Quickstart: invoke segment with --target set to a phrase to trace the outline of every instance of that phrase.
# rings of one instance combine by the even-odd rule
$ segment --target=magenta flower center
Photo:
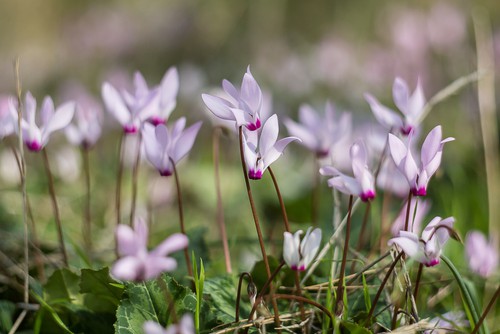
[[[254,131],[260,128],[261,127],[261,123],[260,119],[256,118],[258,119],[254,122],[256,123],[248,123],[246,126],[248,130],[253,131]]]
[[[426,196],[426,188],[424,187],[419,187],[421,188],[416,189],[418,188],[413,188],[412,191],[413,195],[418,196]]]
[[[375,192],[372,190],[368,190],[368,191],[361,193],[360,197],[362,201],[366,202],[375,198]]]
[[[31,151],[35,152],[39,152],[42,148],[42,144],[35,140],[32,141],[27,141],[26,144],[27,148]]]
[[[163,176],[170,176],[172,175],[172,171],[168,169],[164,169],[166,170],[159,170],[160,175]]]
[[[440,262],[439,258],[435,258],[425,263],[426,268],[427,267],[431,267],[436,265],[440,263]]]
[[[305,265],[299,265],[301,266],[293,265],[291,267],[292,270],[297,271],[305,271]]]
[[[153,117],[149,118],[150,123],[154,125],[155,126],[162,124],[165,124],[165,119],[161,118],[163,117],[155,116],[151,116]]]
[[[403,135],[407,136],[412,132],[413,128],[411,125],[404,125],[400,130]]]
[[[124,132],[127,134],[133,134],[137,132],[137,127],[134,125],[128,124],[123,126]]]
[[[253,180],[258,180],[262,178],[262,172],[263,171],[259,170],[250,169],[248,173],[249,178]]]
[[[318,158],[324,158],[328,156],[329,154],[329,149],[320,149],[316,151],[316,154]]]

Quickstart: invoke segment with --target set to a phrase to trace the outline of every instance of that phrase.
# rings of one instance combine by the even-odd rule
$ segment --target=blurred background
[[[50,0],[26,1],[2,0],[0,4],[0,94],[16,94],[12,61],[19,56],[22,88],[32,92],[39,102],[47,94],[53,96],[57,105],[86,91],[99,102],[102,82],[106,80],[120,87],[130,88],[133,71],[140,70],[150,85],[157,85],[169,66],[177,66],[180,74],[180,95],[172,119],[187,116],[189,124],[202,119],[204,124],[189,158],[183,162],[180,171],[188,230],[196,240],[196,252],[212,260],[213,271],[223,269],[222,252],[215,217],[215,193],[210,118],[200,98],[201,92],[213,92],[225,77],[238,86],[248,64],[261,87],[273,96],[273,111],[296,120],[299,104],[308,103],[321,110],[328,98],[341,111],[352,112],[355,130],[376,121],[362,95],[368,91],[393,109],[392,84],[396,76],[404,77],[413,91],[419,78],[428,99],[454,80],[477,70],[473,14],[489,18],[496,62],[500,61],[500,4],[497,0],[483,1],[290,1],[280,0],[148,1]],[[425,134],[437,124],[443,124],[444,135],[458,138],[446,147],[441,171],[431,182],[432,215],[455,216],[462,236],[472,227],[488,233],[487,187],[476,85],[471,84],[433,109],[423,124]],[[105,264],[113,260],[114,195],[120,128],[115,120],[104,111],[105,132],[91,155],[94,244],[98,260]],[[248,270],[259,255],[239,163],[237,142],[229,133],[222,137],[221,164],[222,190],[230,247],[235,268]],[[74,260],[81,241],[82,204],[84,199],[80,153],[60,133],[47,147],[56,176],[56,185],[65,232]],[[295,229],[309,227],[311,219],[311,193],[314,182],[314,156],[298,145],[292,145],[274,167]],[[140,171],[138,214],[147,215],[155,222],[153,244],[178,229],[174,180],[159,178],[145,162]],[[0,151],[1,212],[1,248],[5,254],[22,254],[21,198],[18,191],[17,168],[6,144]],[[57,248],[49,199],[40,157],[28,152],[28,188],[40,239],[48,250]],[[275,256],[279,257],[281,246],[281,220],[279,208],[270,180],[265,177],[263,181],[253,183],[258,209]],[[331,233],[332,197],[323,177],[320,184],[319,225]],[[124,181],[124,213],[130,200],[130,162]],[[455,244],[448,251],[457,253],[457,262],[463,263],[462,246]],[[389,221],[397,214],[401,201],[395,200]],[[372,220],[376,222],[381,209],[374,206]],[[240,251],[246,243],[252,251]],[[136,150],[130,149],[129,163]],[[287,130],[281,126],[281,137]]]

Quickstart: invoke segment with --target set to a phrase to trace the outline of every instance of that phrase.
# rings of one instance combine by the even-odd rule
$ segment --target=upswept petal
[[[382,105],[376,98],[369,94],[365,94],[365,99],[369,104],[374,115],[378,122],[388,130],[396,128],[400,129],[403,125],[403,122],[400,116],[390,109]]]
[[[176,141],[179,137],[184,129],[186,124],[186,118],[184,117],[180,117],[173,125],[173,126],[170,131],[171,135],[172,141]]]
[[[147,280],[152,279],[156,277],[165,271],[174,271],[177,267],[177,263],[175,259],[167,257],[148,256],[147,261],[145,265],[144,279]]]
[[[340,191],[345,194],[358,196],[362,193],[362,189],[357,180],[351,177],[342,174],[334,177],[328,180],[329,186],[334,188]]]
[[[234,114],[231,109],[234,106],[224,99],[220,98],[221,97],[214,96],[207,94],[202,94],[202,98],[205,104],[210,111],[218,117],[225,120],[230,120],[235,121],[236,119]]]
[[[278,119],[276,113],[267,120],[262,129],[259,140],[259,150],[262,155],[266,155],[267,152],[271,150],[275,144],[277,140],[279,132],[279,128]]]
[[[317,131],[322,124],[322,122],[319,116],[316,112],[310,105],[306,104],[302,104],[301,106],[300,104],[298,115],[300,123],[304,124],[311,131]]]
[[[233,99],[233,101],[229,101],[233,103],[233,106],[237,106],[238,102],[236,102],[240,99],[240,95],[238,91],[231,82],[225,79],[222,82],[222,86],[224,91]]]
[[[181,133],[178,139],[175,144],[174,150],[171,157],[175,164],[188,154],[192,147],[196,138],[197,134],[201,127],[202,123],[203,122],[199,121],[191,126]]]
[[[148,236],[149,230],[146,222],[141,218],[139,217],[134,220],[134,230],[136,239],[135,241],[141,249],[147,249]]]
[[[262,92],[257,82],[252,75],[249,66],[247,70],[243,77],[240,95],[240,98],[250,107],[253,112],[252,114],[259,112],[262,104]]]
[[[144,124],[142,135],[143,145],[145,149],[146,155],[147,158],[154,167],[159,170],[163,169],[162,162],[161,164],[162,159],[161,148],[157,140],[157,136],[155,127],[151,124]],[[160,127],[162,125],[158,125],[156,128]]]
[[[406,116],[409,122],[415,125],[423,111],[426,102],[422,86],[420,80],[418,80],[416,88],[409,100],[408,104],[408,108]]]
[[[297,241],[295,237],[292,233],[288,232],[284,232],[283,258],[289,267],[297,267],[300,260],[299,253],[299,243],[295,242]],[[300,236],[301,231],[299,230],[295,234]]]
[[[256,162],[258,158],[258,156],[254,149],[250,146],[245,137],[245,135],[243,135],[242,142],[243,140],[244,155],[245,161],[248,171],[249,172],[254,169],[256,168]]]
[[[311,233],[312,227],[309,227],[307,231],[306,235],[303,239],[301,245],[301,253],[303,257],[303,264],[306,269],[315,257],[319,249],[321,241],[322,233],[321,229],[315,228]]]
[[[175,233],[166,239],[155,248],[151,253],[156,256],[164,256],[182,249],[187,248],[189,241],[187,236],[181,233]]]
[[[426,166],[432,161],[434,157],[440,149],[441,146],[442,132],[441,126],[438,125],[430,131],[423,143],[421,151],[421,160],[422,166]]]
[[[304,146],[311,150],[316,151],[319,149],[319,144],[317,139],[315,135],[305,127],[295,122],[290,119],[284,119],[284,123],[289,133],[290,134],[301,139]]]
[[[142,74],[138,71],[137,70],[134,74],[133,82],[135,89],[135,97],[138,98],[144,97],[148,95],[149,93],[149,89],[146,81]]]
[[[31,93],[29,90],[26,94],[25,99],[25,116],[29,126],[34,126],[35,124],[36,107],[37,105],[36,100]],[[17,116],[17,109],[15,115]]]
[[[284,150],[288,144],[295,140],[301,141],[300,140],[300,139],[293,137],[287,137],[277,141],[275,145],[269,150],[268,150],[262,158],[264,166],[263,168],[265,169],[271,164],[277,160],[283,153]]]
[[[402,113],[406,115],[409,113],[409,89],[406,82],[400,78],[398,77],[397,77],[394,82],[392,91],[393,95],[394,102],[395,104]]]
[[[160,105],[161,113],[163,117],[168,118],[171,112],[176,106],[176,100],[179,89],[179,75],[176,67],[172,67],[167,70],[160,84]]]
[[[155,127],[154,128],[156,139],[160,147],[167,147],[169,144],[171,140],[167,127],[163,124],[160,124]],[[145,124],[144,126],[149,128],[153,128],[153,126],[149,124]]]
[[[140,249],[140,245],[137,243],[135,231],[130,227],[123,224],[119,224],[116,229],[116,237],[118,253],[121,256],[133,256],[137,254]]]
[[[115,277],[121,280],[125,280],[134,281],[142,278],[138,275],[144,270],[143,263],[136,257],[130,256],[126,256],[116,261],[113,265],[111,269],[111,274]]]
[[[122,125],[127,124],[131,119],[131,115],[129,110],[125,104],[121,96],[111,84],[105,82],[102,87],[102,96],[107,109],[118,121]]]
[[[402,141],[394,135],[390,133],[388,135],[388,140],[390,152],[393,159],[397,167],[404,173],[404,169],[399,167],[402,165],[403,160],[404,160],[408,153],[408,149]]]
[[[40,112],[41,128],[46,127],[47,127],[54,114],[55,109],[54,106],[53,99],[48,96],[46,96],[43,101],[42,104]]]
[[[42,142],[44,146],[47,143],[49,135],[53,132],[61,129],[69,125],[74,115],[75,109],[75,103],[71,101],[72,102],[67,102],[63,104],[59,107],[57,109],[46,125],[42,130]]]

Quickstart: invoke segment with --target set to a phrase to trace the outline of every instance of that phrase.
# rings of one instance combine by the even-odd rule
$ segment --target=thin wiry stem
[[[178,173],[174,161],[170,159],[173,169],[175,179],[177,194],[178,204],[179,216],[179,220],[181,232],[185,235],[187,235],[186,232],[184,222],[183,204],[180,183]],[[193,277],[193,271],[191,265],[192,263],[190,259],[188,247],[187,245],[184,249],[184,254],[186,262],[187,269],[189,276]]]
[[[258,217],[253,198],[246,167],[244,155],[243,138],[243,130],[241,125],[239,128],[239,136],[240,156],[245,183],[248,197],[251,208],[253,218],[257,233],[265,267],[268,279],[269,280],[271,276],[271,272],[263,240],[262,232],[260,226]],[[279,312],[277,304],[275,300],[271,299],[273,306],[274,313],[276,326],[279,327],[280,325]],[[272,285],[271,290],[272,292]]]
[[[408,231],[409,225],[409,221],[410,211],[412,196],[412,192],[410,189],[408,196],[407,203],[407,207],[405,219],[405,224],[404,231]]]
[[[364,243],[365,236],[368,224],[368,220],[371,207],[371,202],[367,202],[366,205],[365,212],[360,232],[358,239],[357,245],[355,249],[355,250],[359,252],[362,248]],[[351,271],[354,271],[356,263],[356,261],[352,261]]]
[[[413,295],[413,297],[416,301],[418,295],[419,287],[422,274],[423,268],[423,264],[421,263],[420,262],[419,266],[416,279],[415,287]]]
[[[321,188],[320,187],[320,179],[318,171],[319,171],[319,166],[318,159],[316,158],[314,159],[313,168],[313,187],[311,199],[312,202],[311,207],[311,213],[312,225],[317,227],[318,221],[319,197]]]
[[[48,182],[49,190],[52,202],[54,217],[57,229],[59,244],[63,258],[64,265],[67,267],[69,266],[67,253],[65,247],[63,233],[62,224],[60,219],[60,215],[54,186],[54,182],[48,158],[47,152],[44,147],[42,150],[42,156],[45,168],[47,178]]]
[[[495,304],[496,299],[500,296],[500,284],[497,289],[487,306],[483,312],[483,313],[478,321],[475,326],[474,329],[471,334],[476,334],[484,321],[487,315]]]
[[[139,169],[141,156],[141,150],[142,136],[140,131],[137,136],[139,136],[137,144],[136,158],[134,164],[132,174],[132,197],[130,217],[130,226],[133,226],[134,218],[135,220],[136,202],[137,198],[138,180]]]
[[[82,146],[81,149],[81,153],[83,162],[83,166],[85,177],[85,185],[86,195],[83,219],[82,233],[85,247],[88,253],[92,251],[91,218],[91,193],[90,174],[89,153],[89,149]]]
[[[236,302],[235,311],[235,322],[239,322],[239,308],[241,296],[241,290],[243,278],[245,276],[247,276],[249,280],[249,284],[252,283],[253,283],[253,279],[250,273],[246,272],[244,272],[240,274],[238,286]]]
[[[119,163],[118,167],[116,185],[115,195],[115,199],[116,223],[117,227],[121,222],[121,185],[123,176],[124,164],[123,158],[124,152],[124,147],[125,133],[123,130],[119,142],[119,146],[118,150],[119,154]]]
[[[336,306],[335,313],[340,316],[343,312],[344,306],[343,295],[344,297],[344,280],[346,264],[347,259],[347,255],[349,247],[349,243],[351,226],[351,222],[353,199],[353,195],[350,195],[349,200],[349,208],[347,222],[346,226],[345,239],[343,253],[339,278],[339,283],[336,294],[337,297],[336,302]]]
[[[219,126],[213,129],[213,153],[215,176],[216,195],[217,205],[217,221],[221,238],[223,249],[225,261],[226,271],[228,273],[232,273],[232,269],[229,249],[227,236],[224,218],[224,214],[221,191],[220,172],[220,137],[222,130]]]

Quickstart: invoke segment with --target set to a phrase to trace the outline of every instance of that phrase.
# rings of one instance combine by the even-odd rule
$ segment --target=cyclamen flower
[[[331,103],[327,102],[325,108],[325,113],[323,118],[310,106],[306,104],[300,106],[299,111],[299,124],[287,118],[284,122],[290,134],[301,139],[304,146],[315,153],[319,157],[323,157],[328,156],[333,145],[343,137],[349,133],[351,128],[351,119],[350,114],[344,113],[339,120],[335,120],[335,112]]]
[[[321,229],[315,228],[313,231],[311,226],[307,231],[305,236],[300,242],[300,237],[303,233],[302,229],[293,234],[289,232],[284,232],[284,236],[283,257],[288,266],[293,270],[305,271],[316,255],[319,249],[320,243],[321,243],[322,233]]]
[[[357,141],[351,146],[350,153],[351,160],[354,177],[350,177],[342,173],[332,166],[326,166],[321,168],[319,172],[323,175],[335,176],[327,181],[329,186],[334,188],[345,194],[359,196],[362,201],[366,202],[375,198],[376,193],[374,183],[374,178],[367,165],[367,151],[363,141]]]
[[[301,141],[300,139],[295,137],[288,137],[278,140],[279,128],[278,119],[276,113],[267,120],[262,129],[260,136],[256,136],[255,133],[244,134],[242,139],[243,141],[245,162],[248,170],[248,177],[255,180],[261,179],[264,172],[270,164],[277,160],[282,155],[285,148],[288,144],[295,140]]]
[[[467,234],[465,244],[467,259],[470,268],[474,272],[485,278],[491,276],[496,270],[499,264],[499,255],[498,248],[492,240],[488,241],[482,233],[478,231],[472,231]]]
[[[166,72],[159,86],[153,89],[157,91],[157,93],[152,103],[153,104],[149,121],[155,125],[164,124],[177,105],[177,100],[176,100],[179,89],[179,75],[177,69],[174,67],[170,67]],[[143,83],[145,88],[148,89],[145,80]]]
[[[175,164],[188,154],[192,147],[202,123],[201,121],[196,123],[185,130],[184,130],[186,119],[183,117],[176,121],[170,130],[163,124],[156,126],[149,124],[144,125],[143,133],[144,147],[146,152],[146,156],[148,160],[159,172],[163,176],[170,176],[173,172],[173,167],[172,163]]]
[[[365,98],[370,105],[371,108],[374,115],[380,124],[389,130],[398,129],[402,134],[407,135],[411,133],[418,125],[426,102],[420,82],[418,82],[415,90],[411,96],[406,82],[400,78],[396,78],[393,85],[393,97],[395,104],[404,116],[403,118],[392,110],[381,104],[376,98],[369,94],[365,94]]]
[[[159,324],[153,321],[146,321],[143,325],[143,329],[145,334],[195,334],[194,322],[191,313],[183,315],[178,324],[173,324],[169,326],[165,329]]]
[[[224,98],[207,94],[202,94],[202,98],[206,106],[218,117],[225,120],[236,121],[236,127],[244,126],[251,131],[258,130],[261,126],[261,120],[260,113],[262,105],[263,95],[260,87],[250,71],[249,66],[243,78],[240,91],[232,83],[227,80],[223,80],[222,87],[228,96]]]
[[[16,125],[14,124],[14,120],[9,107],[9,101],[13,101],[12,102],[17,114],[17,103],[12,96],[0,96],[0,139],[1,139],[10,135],[15,132]]]
[[[139,218],[134,221],[134,227],[133,229],[127,225],[119,224],[116,230],[116,236],[118,252],[120,259],[115,262],[111,270],[112,275],[118,279],[134,281],[141,281],[155,278],[163,272],[168,271],[174,271],[177,267],[177,263],[175,259],[167,256],[171,253],[186,248],[188,244],[188,238],[183,234],[177,233],[170,236],[149,253],[147,249],[148,235],[148,227],[144,220]]]
[[[453,217],[449,217],[444,219],[435,216],[423,231],[420,238],[416,233],[405,231],[400,231],[399,236],[388,241],[388,245],[391,246],[395,244],[401,248],[405,254],[428,267],[437,265],[440,261],[440,256],[443,248],[450,236],[450,231],[452,228],[455,221]]]
[[[411,232],[416,233],[421,230],[420,229],[422,221],[429,211],[431,206],[430,202],[425,200],[417,202],[418,199],[414,197],[411,199],[410,208],[410,216],[409,227]],[[407,208],[407,202],[405,202],[401,209],[400,213],[394,221],[391,228],[391,232],[393,236],[398,236],[400,231],[404,229],[406,220]],[[413,221],[411,221],[412,213],[415,212],[414,216]],[[416,211],[414,210],[416,206]]]
[[[446,143],[454,140],[455,138],[449,137],[442,140],[442,131],[441,126],[437,126],[429,132],[422,146],[421,152],[420,167],[417,166],[410,149],[412,136],[410,135],[406,145],[398,138],[390,133],[388,138],[391,155],[399,171],[406,177],[413,195],[418,196],[425,196],[427,193],[427,186],[431,177],[437,170],[441,162],[443,146]]]
[[[76,105],[76,124],[69,124],[65,130],[66,135],[70,143],[88,149],[95,145],[95,144],[101,135],[101,110],[99,106],[93,103],[85,105],[78,103]]]
[[[41,128],[36,125],[36,101],[30,92],[26,92],[23,117],[21,121],[21,126],[23,133],[23,140],[29,150],[37,152],[43,149],[48,142],[51,134],[56,131],[65,128],[72,120],[75,110],[75,102],[67,102],[63,104],[55,110],[53,100],[48,96],[44,98],[40,112]],[[15,124],[17,125],[18,115],[14,101],[10,100],[9,104],[10,112]]]

